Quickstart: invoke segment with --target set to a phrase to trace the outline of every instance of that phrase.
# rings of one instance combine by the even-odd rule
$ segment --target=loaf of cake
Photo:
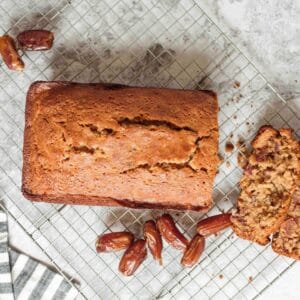
[[[279,232],[275,233],[272,240],[272,248],[276,253],[290,257],[295,259],[300,260],[300,187],[298,187],[292,196],[291,206],[290,207],[285,221],[281,224]]]
[[[298,143],[293,136],[291,129],[283,129],[277,130],[269,126],[263,126],[259,131],[256,137],[252,142],[253,150],[248,159],[243,176],[240,182],[241,193],[237,201],[237,212],[232,215],[232,228],[239,237],[256,242],[262,245],[266,245],[269,241],[269,236],[277,231],[282,223],[285,219],[291,202],[291,196],[296,187],[300,172],[300,168],[299,155],[300,151]]]
[[[27,95],[25,132],[24,137],[22,190],[25,197],[31,200],[71,204],[122,206],[137,208],[168,208],[194,210],[207,210],[211,205],[213,183],[218,163],[218,128],[217,117],[218,107],[216,95],[210,91],[191,91],[150,88],[138,88],[119,85],[101,84],[86,84],[66,82],[36,82],[31,85]]]

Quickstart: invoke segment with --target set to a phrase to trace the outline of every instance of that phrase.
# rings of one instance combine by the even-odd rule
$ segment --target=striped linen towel
[[[60,274],[48,268],[48,267],[24,254],[8,248],[8,234],[7,215],[0,207],[0,300],[32,300],[73,299],[78,295],[78,291]]]

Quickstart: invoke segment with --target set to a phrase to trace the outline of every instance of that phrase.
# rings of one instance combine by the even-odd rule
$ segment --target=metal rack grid
[[[293,260],[275,255],[269,247],[262,247],[237,239],[229,230],[219,236],[208,238],[206,249],[200,264],[190,269],[182,269],[179,263],[181,254],[164,244],[164,268],[158,266],[149,256],[135,276],[127,279],[116,272],[121,253],[97,255],[94,245],[97,235],[104,232],[127,229],[141,236],[141,226],[145,220],[162,214],[157,210],[137,210],[118,208],[54,205],[43,203],[32,203],[24,199],[20,192],[21,178],[25,95],[30,83],[36,80],[68,80],[86,82],[115,82],[139,86],[153,86],[186,89],[203,88],[217,90],[219,97],[220,152],[225,159],[219,169],[213,193],[214,205],[208,214],[170,211],[187,236],[192,237],[195,232],[195,224],[202,217],[231,209],[239,192],[238,183],[241,173],[236,160],[238,149],[229,154],[223,151],[226,141],[230,140],[234,143],[241,138],[247,146],[260,126],[267,123],[277,127],[288,126],[295,129],[296,134],[300,135],[299,116],[293,107],[282,99],[256,68],[235,46],[210,19],[194,0],[171,1],[136,1],[114,0],[104,1],[86,0],[58,1],[50,0],[37,3],[27,0],[21,1],[3,0],[0,4],[0,30],[13,36],[26,29],[43,28],[55,31],[55,45],[52,50],[44,52],[29,52],[22,54],[26,65],[25,71],[21,73],[10,72],[5,66],[1,66],[0,81],[0,196],[11,216],[20,224],[60,270],[66,272],[81,283],[79,288],[82,298],[93,299],[191,299],[255,299],[294,264]]]

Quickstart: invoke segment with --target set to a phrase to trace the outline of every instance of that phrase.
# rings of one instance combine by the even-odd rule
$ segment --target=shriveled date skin
[[[141,264],[146,258],[147,254],[146,245],[146,241],[142,239],[138,239],[140,240],[135,241],[125,252],[122,258],[121,259],[119,266],[119,271],[125,275],[126,276],[130,276],[134,274],[134,273]]]
[[[231,219],[231,214],[229,213],[225,213],[223,214],[215,215],[199,221],[197,225],[197,231],[200,235],[207,236],[219,233],[220,231],[225,229],[231,226],[231,222],[230,217]]]
[[[161,266],[162,264],[162,254],[161,256],[163,246],[162,241],[161,235],[159,231],[156,226],[155,222],[152,220],[150,220],[144,223],[144,237],[146,241],[148,247],[154,259],[158,261]]]
[[[53,44],[54,37],[53,33],[47,30],[29,30],[27,31],[21,32],[17,37],[20,47],[24,50],[37,50],[35,51],[47,50],[51,48]]]
[[[185,267],[191,267],[197,263],[205,247],[205,238],[201,235],[198,234],[194,236],[194,237],[190,242],[187,247],[181,260],[181,265]]]
[[[15,43],[13,39],[9,36],[5,35],[0,37],[0,53],[4,62],[10,70],[21,71],[24,69],[24,63],[18,53],[16,49]]]
[[[173,219],[169,214],[165,214],[158,218],[157,222],[157,226],[163,238],[173,247],[179,250],[183,250],[187,247],[188,243],[188,241],[184,236],[178,229],[175,224]]]
[[[114,233],[110,233],[99,236],[96,242],[96,248],[97,252],[109,252],[116,251],[124,249],[126,249],[130,246],[134,239],[134,237],[132,233],[128,232],[112,232]]]

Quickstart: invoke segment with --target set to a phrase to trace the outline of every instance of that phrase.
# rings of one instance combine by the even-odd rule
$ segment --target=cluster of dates
[[[97,252],[109,252],[122,250],[126,249],[119,264],[119,271],[127,276],[133,275],[136,270],[146,258],[147,254],[147,246],[150,251],[154,259],[162,266],[162,251],[163,247],[162,238],[173,247],[178,250],[183,251],[181,262],[182,267],[191,267],[199,261],[200,257],[204,250],[205,246],[205,237],[215,234],[224,229],[231,226],[230,218],[232,214],[225,213],[206,218],[199,221],[197,225],[197,233],[189,242],[186,238],[177,228],[173,219],[169,214],[164,214],[155,221],[151,220],[145,222],[143,229],[144,235],[144,239],[139,239],[135,241],[132,233],[126,231],[109,233],[99,236],[96,242],[96,248]]]
[[[18,45],[17,48],[14,40],[11,36],[7,35],[0,36],[0,52],[2,59],[9,69],[17,71],[22,71],[25,65],[17,50],[17,49],[21,49],[25,51],[38,51],[47,50],[51,48],[53,44],[54,37],[53,33],[47,30],[28,30],[20,33],[17,37]]]

